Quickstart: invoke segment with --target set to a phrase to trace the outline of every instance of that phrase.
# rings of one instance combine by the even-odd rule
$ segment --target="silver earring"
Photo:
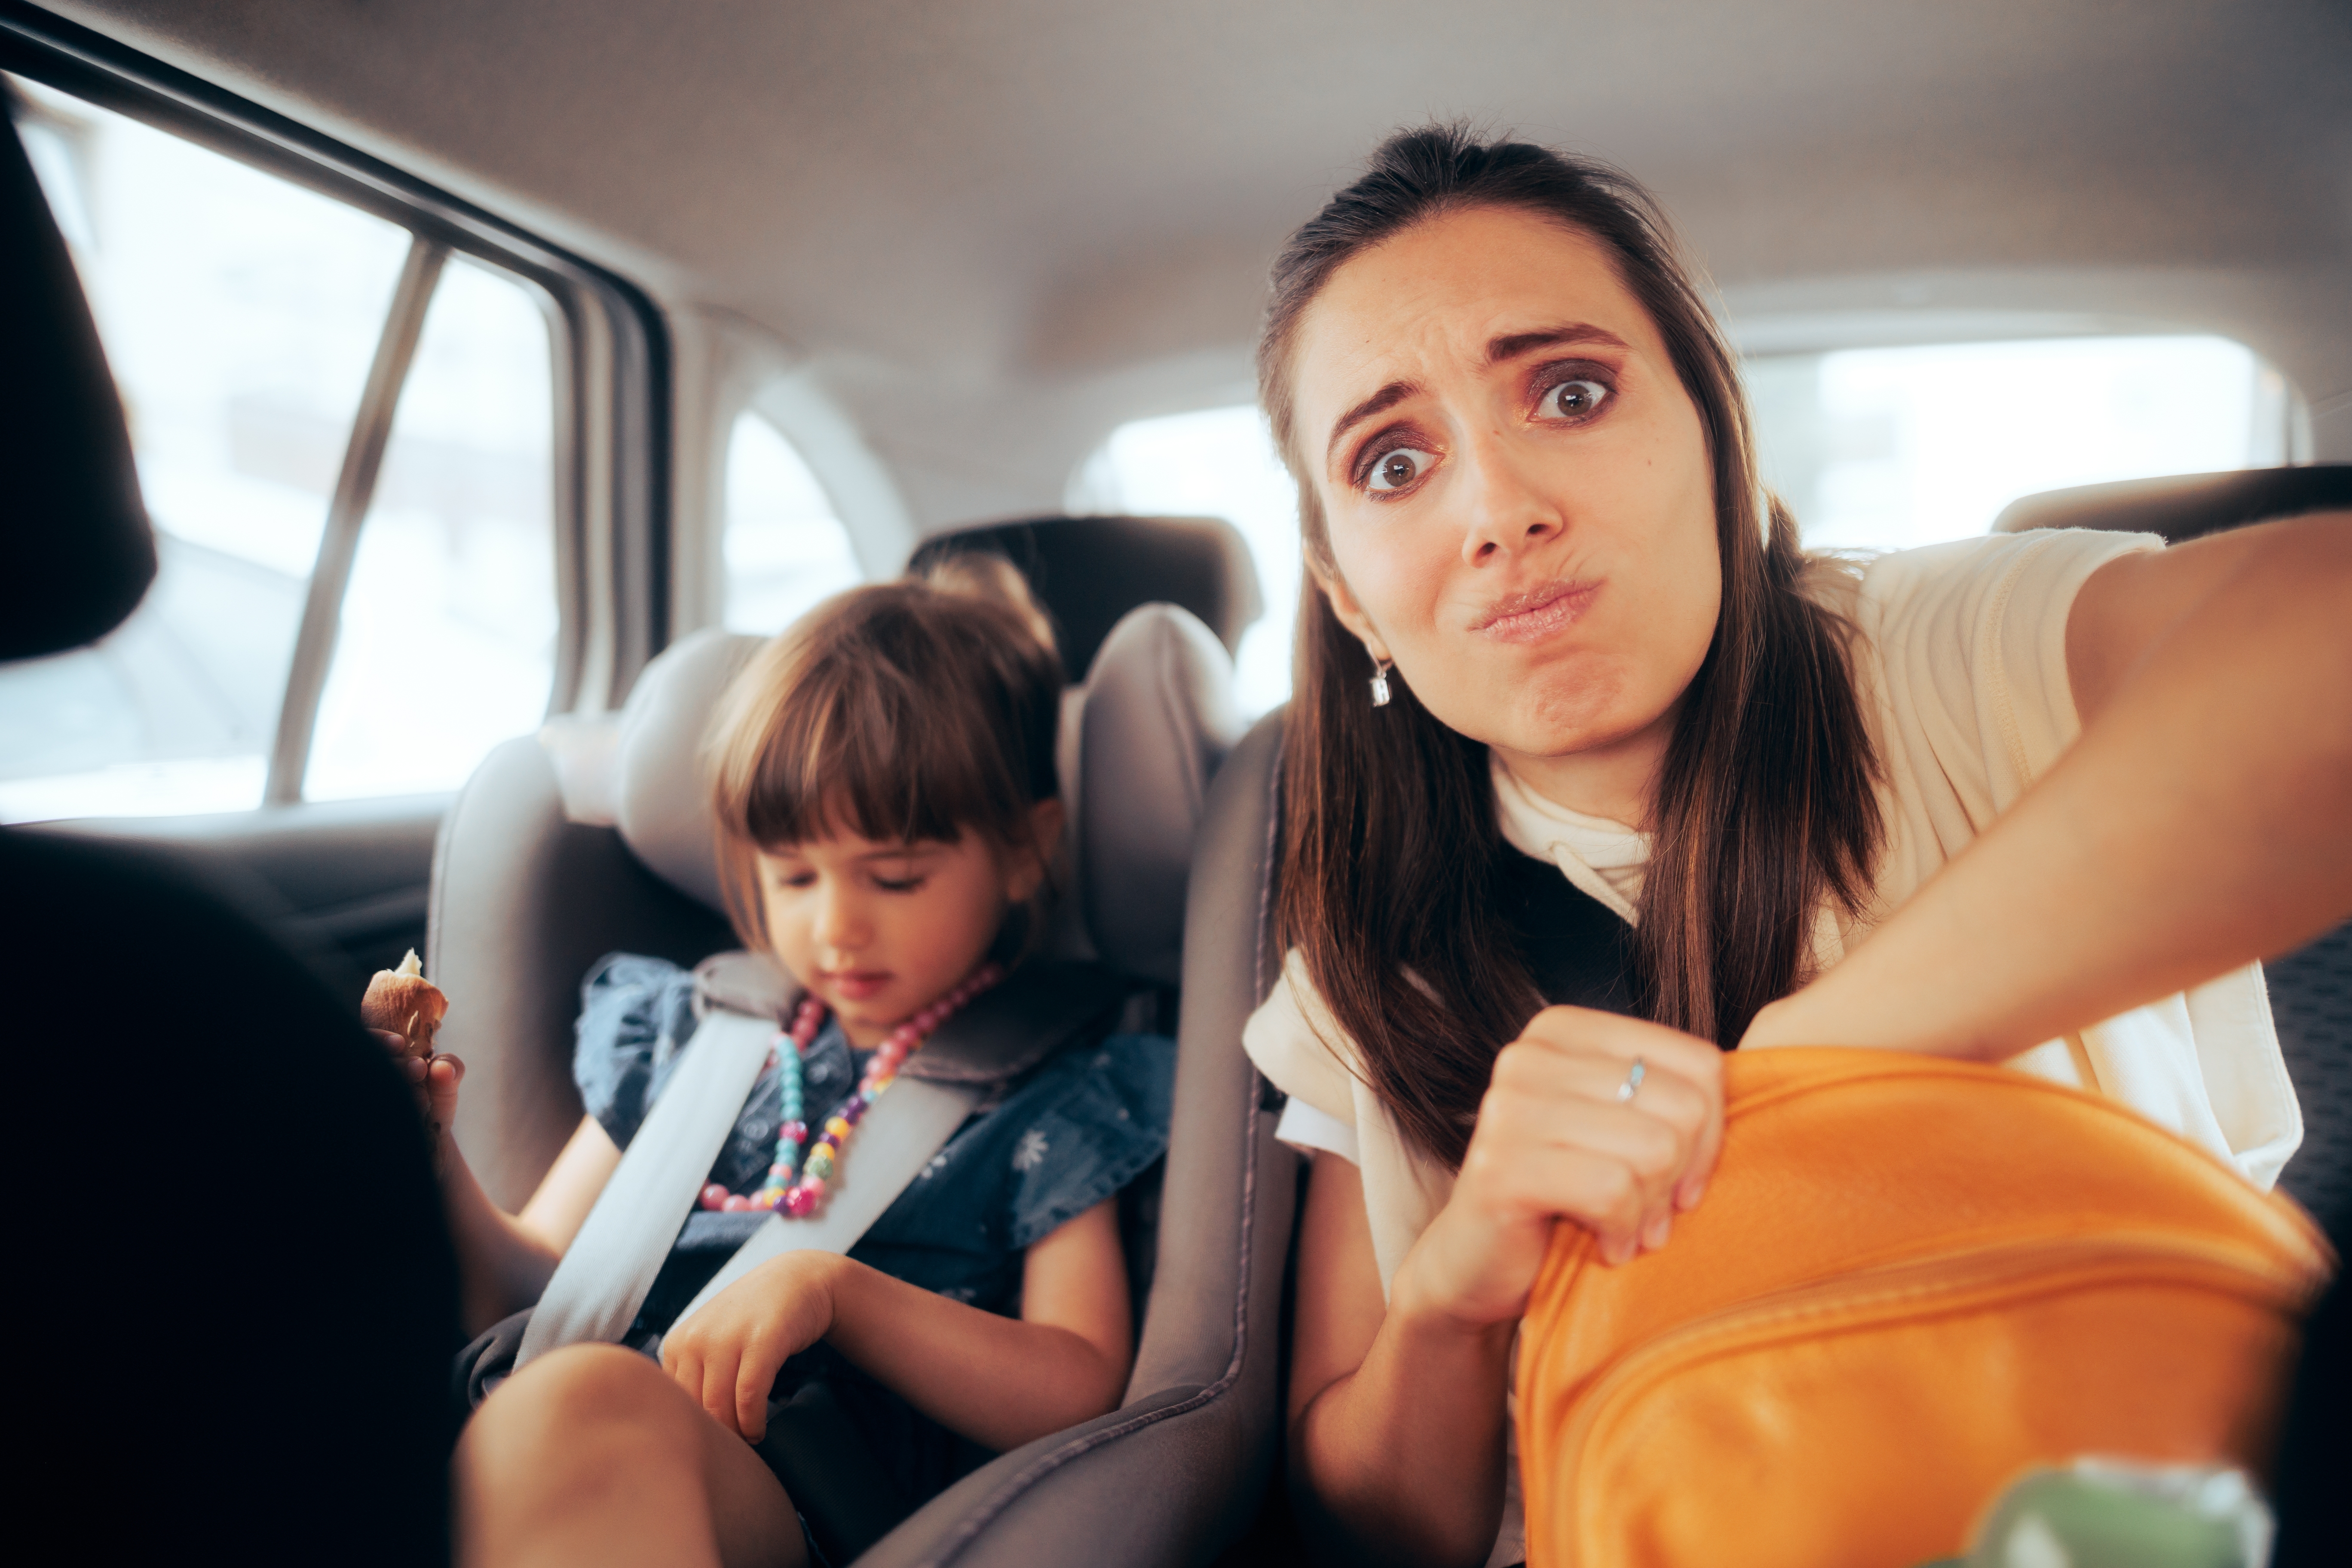
[[[1376,670],[1370,681],[1372,706],[1376,708],[1388,705],[1391,697],[1388,676],[1391,661],[1375,657]]]

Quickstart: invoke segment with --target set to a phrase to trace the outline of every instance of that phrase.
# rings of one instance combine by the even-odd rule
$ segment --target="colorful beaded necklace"
[[[803,1163],[801,1154],[809,1134],[803,1117],[802,1056],[819,1034],[826,1016],[826,1007],[813,996],[803,997],[787,1031],[780,1033],[769,1064],[780,1068],[781,1121],[774,1158],[762,1188],[751,1195],[734,1194],[719,1183],[708,1184],[699,1194],[702,1209],[727,1212],[782,1209],[793,1218],[810,1217],[818,1212],[842,1152],[863,1115],[893,1082],[901,1066],[934,1031],[967,1002],[1002,979],[1003,971],[992,962],[892,1030],[873,1052],[858,1088],[828,1120]]]

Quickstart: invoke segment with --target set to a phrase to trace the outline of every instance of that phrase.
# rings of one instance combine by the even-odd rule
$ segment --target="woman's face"
[[[1643,786],[1712,637],[1722,593],[1709,459],[1698,416],[1647,313],[1620,281],[1604,248],[1580,233],[1517,210],[1475,209],[1429,221],[1354,258],[1337,271],[1304,315],[1292,357],[1297,435],[1323,509],[1338,578],[1323,584],[1343,623],[1378,657],[1391,658],[1422,703],[1455,731],[1490,744],[1538,784],[1575,758],[1614,752],[1639,762]],[[1607,810],[1591,795],[1570,805]]]

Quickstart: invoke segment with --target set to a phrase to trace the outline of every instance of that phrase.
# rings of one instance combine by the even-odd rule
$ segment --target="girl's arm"
[[[1116,1199],[1107,1199],[1034,1244],[1025,1255],[1022,1319],[1012,1320],[954,1301],[835,1254],[795,1251],[772,1259],[722,1292],[663,1342],[663,1366],[721,1425],[754,1442],[763,1436],[768,1394],[785,1359],[822,1338],[844,1355],[933,1419],[985,1447],[1002,1451],[1115,1409],[1128,1377],[1131,1356],[1129,1290],[1117,1228]]]
[[[439,1159],[445,1205],[459,1261],[463,1310],[469,1332],[477,1333],[539,1299],[556,1266],[619,1163],[621,1152],[594,1117],[584,1118],[519,1215],[509,1215],[491,1202],[447,1132],[441,1133]]]
[[[2084,727],[2081,738],[2017,805],[1955,858],[1843,963],[1759,1016],[1743,1044],[1869,1045],[1993,1061],[2308,940],[2352,914],[2352,514],[2336,513],[2256,527],[2108,563],[2083,585],[2066,628],[2069,679]]]
[[[397,1035],[377,1031],[420,1097],[420,1107],[433,1140],[433,1155],[459,1267],[462,1313],[468,1334],[479,1332],[539,1298],[559,1260],[620,1161],[620,1152],[593,1116],[584,1118],[520,1215],[509,1215],[491,1203],[449,1133],[465,1068],[460,1058],[445,1053],[425,1060],[407,1054],[408,1043]]]

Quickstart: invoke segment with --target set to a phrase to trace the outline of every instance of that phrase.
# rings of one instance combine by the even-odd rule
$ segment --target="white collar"
[[[1490,766],[1496,798],[1498,827],[1507,843],[1530,857],[1554,862],[1571,883],[1632,924],[1650,848],[1650,837],[1616,821],[1578,813],[1539,795],[1512,772],[1503,758],[1490,748]]]

